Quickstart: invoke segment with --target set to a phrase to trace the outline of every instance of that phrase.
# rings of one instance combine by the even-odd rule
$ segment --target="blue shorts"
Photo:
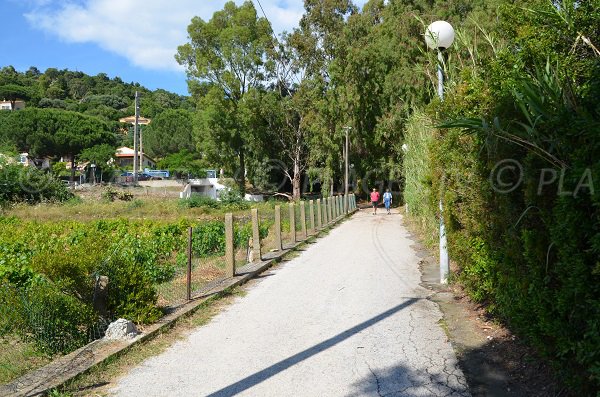
[[[384,204],[386,209],[389,209],[391,204],[391,201],[389,200],[384,200]]]

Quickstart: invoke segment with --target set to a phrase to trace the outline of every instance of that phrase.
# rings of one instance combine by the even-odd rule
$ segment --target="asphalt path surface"
[[[297,257],[281,265],[249,289],[247,295],[239,298],[207,324],[192,331],[186,339],[176,343],[165,352],[146,361],[119,380],[110,393],[120,396],[405,396],[470,396],[454,352],[439,322],[442,316],[436,304],[427,299],[429,291],[420,286],[419,260],[399,213],[388,215],[383,211],[373,216],[369,210],[363,210],[309,246]]]

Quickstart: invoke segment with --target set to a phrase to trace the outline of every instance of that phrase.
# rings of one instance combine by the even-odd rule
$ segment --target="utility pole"
[[[135,93],[135,112],[134,135],[134,145],[133,168],[133,181],[136,185],[138,181],[138,140],[139,116],[139,94],[137,90]]]

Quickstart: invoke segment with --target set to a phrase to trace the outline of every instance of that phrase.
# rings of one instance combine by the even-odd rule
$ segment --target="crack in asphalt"
[[[380,380],[376,373],[374,372],[369,363],[365,360],[365,364],[366,364],[369,370],[375,379],[377,388],[377,395],[383,397],[381,393],[381,387]]]

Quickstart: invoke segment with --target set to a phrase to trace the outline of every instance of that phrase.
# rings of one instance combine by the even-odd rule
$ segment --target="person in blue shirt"
[[[386,189],[386,191],[383,195],[383,199],[387,214],[390,214],[390,208],[392,201],[392,195],[389,190],[390,189]]]

